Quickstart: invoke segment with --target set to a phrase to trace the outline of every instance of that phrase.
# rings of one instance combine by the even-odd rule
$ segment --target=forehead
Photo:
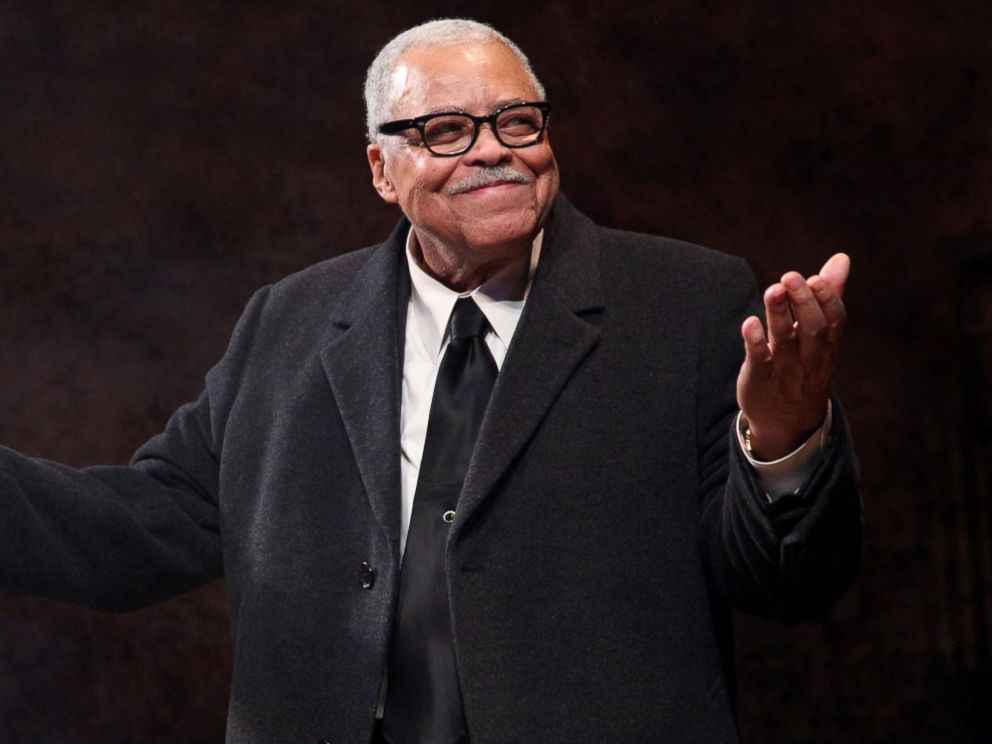
[[[396,118],[409,118],[433,111],[444,110],[461,110],[477,114],[484,114],[503,104],[519,100],[534,100],[537,94],[533,82],[518,58],[504,45],[496,42],[474,43],[468,43],[418,47],[407,51],[399,59],[392,82],[393,91],[400,91],[392,112]]]

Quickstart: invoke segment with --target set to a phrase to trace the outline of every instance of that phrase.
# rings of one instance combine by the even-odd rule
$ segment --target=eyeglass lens
[[[428,149],[443,154],[454,153],[467,149],[475,136],[475,122],[469,117],[456,114],[433,117],[423,125],[423,137]],[[528,106],[519,106],[500,112],[495,121],[495,128],[499,139],[508,146],[520,146],[534,143],[541,133],[543,122],[543,113],[539,108]]]

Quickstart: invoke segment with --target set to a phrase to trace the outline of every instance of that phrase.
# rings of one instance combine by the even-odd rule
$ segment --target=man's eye
[[[510,115],[505,118],[500,120],[498,124],[500,131],[515,134],[523,134],[532,133],[540,128],[539,121],[532,115],[521,114],[517,115]]]
[[[425,129],[425,135],[429,142],[440,142],[456,140],[464,136],[468,130],[465,121],[457,119],[443,119],[430,122]]]

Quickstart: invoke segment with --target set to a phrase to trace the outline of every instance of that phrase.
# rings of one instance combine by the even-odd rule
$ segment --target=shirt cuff
[[[743,454],[756,473],[758,481],[771,504],[782,496],[797,493],[818,465],[820,456],[828,445],[832,419],[832,404],[828,400],[828,407],[823,423],[806,441],[795,450],[784,457],[771,461],[760,461],[755,459],[746,447],[741,429],[741,412],[738,413],[735,425],[739,445]]]

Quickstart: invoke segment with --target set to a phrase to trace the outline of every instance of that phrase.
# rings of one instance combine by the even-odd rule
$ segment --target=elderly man
[[[844,414],[828,392],[845,312],[840,298],[849,262],[839,254],[808,280],[791,271],[764,292],[765,336],[751,274],[742,261],[676,241],[598,228],[560,195],[544,92],[521,51],[493,28],[449,19],[411,29],[387,44],[370,68],[366,89],[373,185],[404,216],[386,242],[310,268],[256,293],[198,401],[183,407],[126,467],[72,469],[0,451],[0,578],[6,586],[97,606],[124,608],[144,604],[226,573],[236,654],[228,726],[229,742],[435,743],[736,741],[729,607],[791,621],[811,617],[835,601],[854,577],[859,555],[860,505]]]

